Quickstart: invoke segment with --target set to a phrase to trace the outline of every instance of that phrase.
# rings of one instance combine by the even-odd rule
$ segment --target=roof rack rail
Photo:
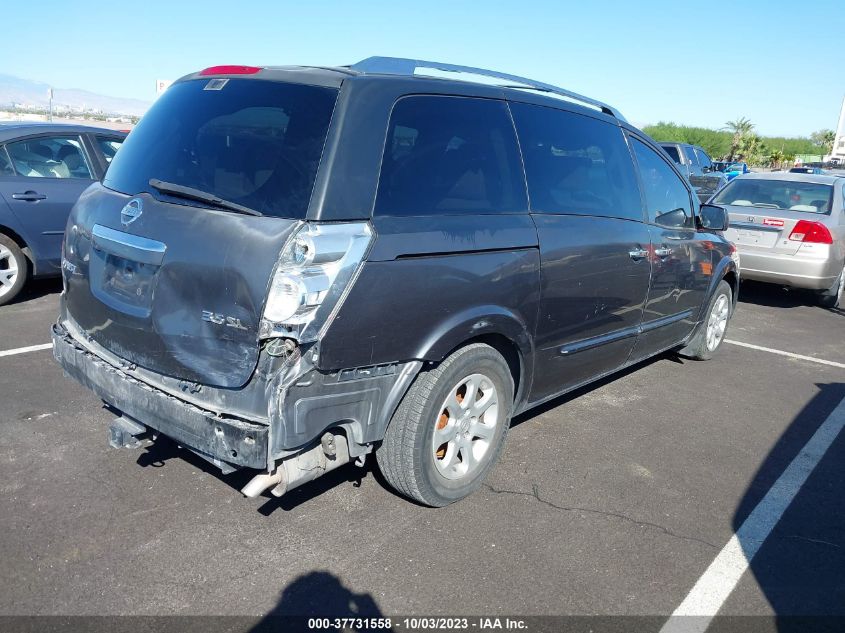
[[[352,70],[366,74],[416,75],[418,69],[431,69],[439,71],[474,75],[503,80],[505,84],[495,84],[501,87],[516,89],[526,89],[555,94],[569,100],[588,105],[625,122],[625,119],[618,110],[604,103],[556,86],[514,75],[478,68],[431,61],[401,58],[375,56],[363,60],[349,66]]]

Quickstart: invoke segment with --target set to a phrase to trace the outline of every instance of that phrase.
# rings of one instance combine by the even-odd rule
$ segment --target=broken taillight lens
[[[261,338],[287,337],[303,343],[317,340],[331,323],[350,287],[368,249],[373,234],[367,222],[333,224],[303,224],[288,240],[282,252],[269,288],[259,332]]]

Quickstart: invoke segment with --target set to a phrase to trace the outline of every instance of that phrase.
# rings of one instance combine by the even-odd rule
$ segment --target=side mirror
[[[729,227],[729,219],[728,214],[725,208],[720,206],[709,204],[700,204],[699,223],[700,228],[715,231],[726,231]]]

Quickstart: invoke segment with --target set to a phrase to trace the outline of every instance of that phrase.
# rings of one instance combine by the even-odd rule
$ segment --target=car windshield
[[[165,195],[149,185],[152,179],[195,189],[267,215],[300,218],[306,213],[338,91],[334,89],[278,82],[241,79],[201,79],[174,84],[162,95],[128,137],[111,163],[104,182],[104,186],[131,195],[146,191],[157,196]]]
[[[832,186],[825,184],[797,181],[766,179],[737,178],[729,183],[712,201],[716,204],[739,206],[749,206],[826,214],[830,213],[833,190]]]

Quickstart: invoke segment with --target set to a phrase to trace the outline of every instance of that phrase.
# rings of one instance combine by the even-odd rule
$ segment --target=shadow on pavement
[[[821,311],[826,309],[818,305],[815,293],[809,290],[788,287],[754,281],[746,280],[741,283],[739,294],[739,302],[753,304],[765,307],[784,309],[809,306],[815,307]],[[845,315],[845,311],[841,307],[827,310],[839,314]]]
[[[268,490],[260,497],[266,501],[257,511],[267,517],[277,509],[290,511],[312,499],[345,482],[360,486],[363,478],[373,471],[377,471],[374,455],[369,455],[364,467],[358,467],[352,464],[347,464],[316,479],[290,491],[280,498],[273,497]],[[167,461],[175,459],[185,460],[193,467],[203,471],[236,490],[243,488],[257,472],[249,469],[240,470],[226,475],[222,474],[219,468],[189,450],[179,447],[177,443],[163,435],[154,442],[144,447],[136,462],[141,467],[161,468],[165,466]]]
[[[7,305],[17,305],[49,295],[61,293],[62,289],[62,282],[61,277],[52,277],[50,278],[31,280],[27,283],[16,298]]]
[[[327,571],[312,571],[298,577],[284,589],[276,606],[252,629],[250,633],[263,633],[273,631],[303,631],[329,627],[319,627],[309,626],[308,618],[327,618],[331,621],[335,619],[381,618],[383,615],[374,597],[368,593],[355,593],[344,585],[338,577]],[[363,630],[368,629],[390,631],[390,628],[356,626],[352,623],[341,630]]]
[[[845,624],[845,558],[845,433],[840,433],[829,447],[763,543],[743,542],[740,531],[740,542],[747,555],[757,554],[751,559],[750,571],[777,618],[778,631],[844,630]],[[803,409],[780,438],[757,471],[735,513],[733,527],[736,532],[786,469],[845,396],[845,383],[818,384],[819,392]],[[754,588],[744,581],[737,586],[728,603],[747,604],[747,599],[753,600]],[[795,616],[813,616],[809,621]],[[831,616],[840,616],[834,620],[824,619]]]

